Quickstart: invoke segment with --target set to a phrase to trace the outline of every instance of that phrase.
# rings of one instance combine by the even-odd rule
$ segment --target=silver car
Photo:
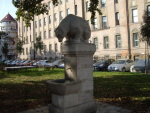
[[[130,68],[133,64],[133,60],[127,59],[119,59],[115,61],[110,65],[108,67],[108,71],[120,71],[121,72],[130,71]]]

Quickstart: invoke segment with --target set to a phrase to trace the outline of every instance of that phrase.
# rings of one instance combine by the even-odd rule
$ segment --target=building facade
[[[3,32],[7,33],[7,35],[4,35],[0,37],[0,60],[11,59],[16,59],[17,57],[16,45],[17,43],[17,37],[18,33],[17,28],[17,21],[8,13],[0,22],[0,31]],[[8,44],[8,51],[7,56],[6,58],[2,51],[2,47],[3,47],[5,42],[6,43]]]
[[[140,58],[144,58],[145,54],[145,43],[140,41],[141,36],[140,35],[140,28],[143,22],[142,17],[145,9],[146,10],[150,11],[150,0],[99,0],[99,7],[102,11],[102,15],[96,14],[94,21],[95,24],[93,26],[90,22],[91,13],[88,10],[90,0],[59,0],[58,6],[53,6],[51,0],[43,0],[47,4],[49,10],[48,15],[44,14],[38,15],[40,16],[35,16],[34,25],[33,27],[33,22],[31,22],[31,27],[26,27],[22,19],[18,22],[18,34],[24,42],[23,48],[24,48],[23,52],[20,56],[21,59],[34,59],[34,57],[37,59],[54,59],[63,57],[61,51],[60,44],[55,36],[54,30],[58,26],[62,19],[66,17],[69,14],[73,14],[82,17],[89,22],[91,29],[92,33],[89,42],[96,44],[96,51],[93,57],[97,59],[107,59],[111,58],[115,59],[124,58],[131,58],[135,60]],[[34,50],[35,38],[33,38],[33,28],[35,32],[35,37],[36,37],[41,36],[42,40],[44,44],[44,50],[40,53]]]

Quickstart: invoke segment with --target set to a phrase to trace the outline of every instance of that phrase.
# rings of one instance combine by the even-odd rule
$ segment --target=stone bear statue
[[[59,42],[62,42],[63,38],[66,37],[66,42],[81,42],[88,43],[89,41],[90,35],[91,37],[91,32],[90,27],[87,21],[80,17],[70,14],[64,18],[60,23],[59,25],[55,30],[56,37],[57,37]]]

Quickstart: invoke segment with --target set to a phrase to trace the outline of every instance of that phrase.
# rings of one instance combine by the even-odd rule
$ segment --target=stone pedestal
[[[96,104],[94,100],[93,99],[93,55],[96,50],[96,48],[94,44],[84,43],[64,43],[66,44],[62,44],[62,53],[64,54],[65,66],[65,78],[62,80],[47,81],[47,84],[52,93],[52,103],[50,107],[50,113],[95,113],[96,111]]]

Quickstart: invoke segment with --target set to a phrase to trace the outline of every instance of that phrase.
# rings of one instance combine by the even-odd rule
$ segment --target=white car
[[[130,68],[133,64],[133,60],[127,59],[119,59],[115,61],[110,65],[108,67],[108,71],[120,71],[121,72],[130,71]]]
[[[39,66],[45,66],[49,63],[51,63],[51,61],[45,60],[41,60],[39,61],[38,61],[36,65]]]

